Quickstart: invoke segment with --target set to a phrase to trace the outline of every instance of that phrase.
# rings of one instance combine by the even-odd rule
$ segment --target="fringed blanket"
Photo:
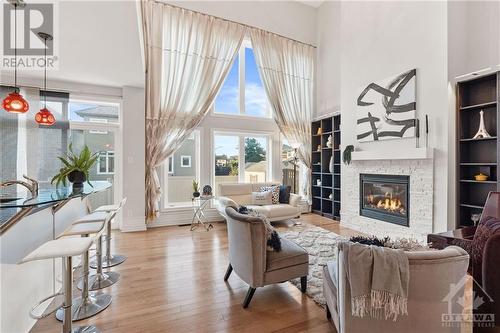
[[[407,315],[407,303],[409,280],[409,265],[407,257],[404,251],[375,246],[370,246],[349,242],[341,242],[338,247],[343,251],[347,277],[350,284],[352,315],[359,317],[370,316],[374,318],[396,321],[399,315]]]

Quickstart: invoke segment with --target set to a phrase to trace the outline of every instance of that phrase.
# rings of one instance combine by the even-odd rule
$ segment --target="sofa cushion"
[[[273,201],[272,197],[273,195],[271,191],[264,191],[262,192],[252,192],[252,205],[260,205],[258,206],[267,205],[272,205]]]
[[[265,192],[270,191],[272,194],[272,204],[279,204],[279,200],[280,190],[279,186],[264,186],[260,188],[261,193],[262,192]]]
[[[279,203],[288,204],[290,203],[290,200],[291,186],[287,185],[281,185],[279,189],[280,189],[279,196]]]
[[[288,204],[277,204],[275,205],[271,205],[269,208],[270,214],[269,218],[283,217],[288,216],[292,216],[296,214],[298,214],[298,208],[290,205]]]
[[[308,254],[305,249],[304,249],[295,243],[285,238],[281,238],[281,252],[268,252],[266,258],[266,271],[271,271],[281,269],[292,266],[308,263]]]

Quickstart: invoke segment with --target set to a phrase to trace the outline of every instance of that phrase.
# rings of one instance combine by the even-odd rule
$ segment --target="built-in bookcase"
[[[340,175],[341,171],[340,163],[341,163],[340,143],[341,137],[340,115],[333,116],[312,122],[312,187],[311,191],[312,197],[312,211],[323,216],[338,220],[340,220],[341,194],[341,189],[340,185],[341,179]],[[332,147],[327,147],[328,137],[332,135]],[[330,159],[333,159],[333,170],[330,171]],[[321,182],[319,185],[318,180]]]
[[[498,167],[500,151],[500,142],[497,134],[500,127],[499,106],[499,85],[500,80],[499,73],[475,79],[458,83],[457,88],[457,217],[457,227],[473,225],[472,214],[481,214],[488,192],[500,190],[498,175]],[[473,139],[478,130],[480,123],[480,111],[483,111],[485,128],[492,137]],[[488,176],[488,180],[482,181],[476,180],[474,176],[481,173]]]

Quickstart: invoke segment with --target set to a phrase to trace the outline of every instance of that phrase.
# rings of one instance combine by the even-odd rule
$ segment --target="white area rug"
[[[324,306],[325,302],[323,295],[323,268],[327,262],[336,259],[336,247],[340,240],[348,239],[337,234],[319,227],[303,223],[304,224],[295,226],[289,230],[277,229],[281,237],[291,240],[303,247],[309,253],[309,269],[307,289],[306,294],[317,303]],[[300,278],[289,281],[300,289]]]

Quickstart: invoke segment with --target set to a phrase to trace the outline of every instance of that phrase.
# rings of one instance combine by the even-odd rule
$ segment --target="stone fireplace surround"
[[[343,165],[342,174],[342,194],[341,225],[367,234],[382,237],[388,236],[392,238],[414,238],[420,241],[425,241],[427,235],[433,231],[433,158],[403,160],[399,159],[391,160],[353,160],[350,165]],[[390,175],[405,175],[410,176],[410,198],[409,227],[397,225],[371,218],[360,216],[359,211],[360,192],[359,183],[360,173]]]

